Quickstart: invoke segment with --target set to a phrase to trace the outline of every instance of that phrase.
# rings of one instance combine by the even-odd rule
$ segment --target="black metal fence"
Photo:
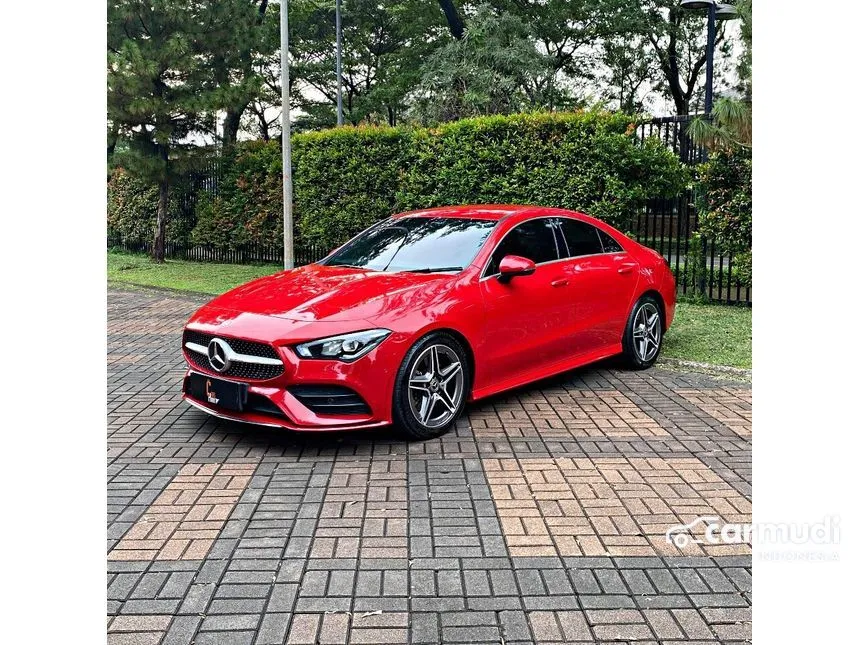
[[[283,265],[283,247],[279,245],[267,245],[251,243],[226,247],[188,242],[166,241],[165,246],[165,257],[183,260],[232,264],[264,264]],[[151,253],[153,246],[153,240],[131,239],[115,236],[107,236],[107,249],[117,250],[134,253]],[[299,266],[312,263],[326,256],[331,249],[305,244],[294,247],[295,264]]]
[[[676,198],[650,200],[628,223],[628,230],[636,240],[656,250],[666,258],[675,274],[679,294],[699,295],[715,302],[750,305],[752,301],[752,288],[745,283],[731,254],[723,253],[705,237],[694,235],[699,231],[694,192],[690,190]],[[282,246],[278,245],[245,244],[228,247],[168,241],[165,251],[167,257],[188,260],[243,264],[281,264],[283,260]],[[695,144],[686,132],[692,116],[673,116],[656,118],[637,126],[636,135],[640,141],[655,136],[687,165],[694,166],[707,160],[706,149]],[[178,216],[194,223],[194,212],[199,194],[218,195],[222,167],[218,157],[203,162],[190,172],[180,191]],[[134,252],[150,252],[153,240],[131,240],[109,235],[108,247]],[[323,257],[331,250],[300,244],[295,249],[296,265],[312,263]]]
[[[651,199],[629,224],[630,233],[637,241],[656,250],[666,258],[675,274],[679,294],[703,296],[712,301],[731,304],[752,305],[752,288],[745,281],[732,254],[721,252],[714,243],[703,236],[697,236],[698,222],[694,191],[690,189],[680,196],[670,199]],[[656,137],[668,148],[677,154],[683,163],[694,166],[707,161],[707,151],[701,146],[695,144],[687,134],[687,127],[694,116],[673,116],[656,118],[637,127],[636,134],[641,142],[650,137]]]

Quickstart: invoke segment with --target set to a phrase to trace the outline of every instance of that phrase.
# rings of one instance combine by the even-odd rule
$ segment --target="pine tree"
[[[215,71],[223,67],[225,44],[230,44],[237,22],[253,20],[256,9],[251,2],[198,3],[187,0],[110,0],[108,4],[108,124],[119,140],[112,152],[111,164],[122,166],[132,175],[157,185],[159,197],[153,247],[153,259],[163,261],[170,184],[176,179],[186,153],[203,139],[215,133],[216,113],[242,100],[246,90],[244,78],[231,85],[216,77]]]

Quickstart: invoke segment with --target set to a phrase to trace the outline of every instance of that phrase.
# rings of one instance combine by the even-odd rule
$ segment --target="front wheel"
[[[423,440],[439,436],[449,431],[464,408],[471,381],[466,353],[459,341],[449,334],[437,332],[420,339],[407,353],[397,374],[393,398],[393,415],[395,424],[412,440]]]
[[[634,369],[646,369],[652,366],[658,357],[662,344],[664,324],[662,309],[656,298],[650,295],[645,295],[636,302],[629,316],[623,339],[623,354],[629,366]]]

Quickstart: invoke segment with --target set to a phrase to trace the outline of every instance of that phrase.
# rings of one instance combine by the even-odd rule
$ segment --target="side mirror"
[[[526,276],[535,273],[535,263],[530,259],[514,255],[506,255],[501,261],[499,267],[499,281],[504,283],[509,282],[514,276]]]

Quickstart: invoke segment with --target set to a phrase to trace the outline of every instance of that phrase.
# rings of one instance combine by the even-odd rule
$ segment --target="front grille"
[[[234,361],[226,371],[220,373],[213,370],[206,355],[191,351],[185,348],[185,343],[190,342],[205,346],[216,336],[192,330],[185,330],[183,337],[183,346],[191,363],[198,367],[223,376],[249,380],[268,380],[281,375],[284,371],[284,365],[266,365]],[[275,348],[268,344],[218,336],[226,341],[236,353],[260,357],[282,360]]]
[[[366,402],[355,392],[347,387],[339,386],[302,385],[288,387],[289,392],[300,402],[316,414],[329,415],[370,415],[370,409]]]

